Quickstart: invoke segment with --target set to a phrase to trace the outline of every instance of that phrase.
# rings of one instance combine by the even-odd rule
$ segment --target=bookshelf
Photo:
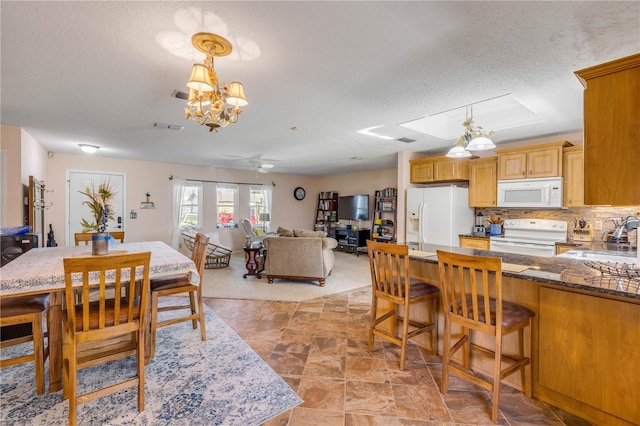
[[[338,201],[338,193],[335,191],[324,191],[319,193],[315,221],[315,230],[329,231],[337,221]]]
[[[396,242],[397,208],[397,188],[386,188],[384,189],[375,191],[374,202],[374,214],[371,229],[372,231],[371,238],[376,241],[383,242]]]

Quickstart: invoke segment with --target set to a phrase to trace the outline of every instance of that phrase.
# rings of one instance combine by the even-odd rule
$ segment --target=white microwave
[[[562,208],[563,200],[563,181],[561,177],[554,177],[552,178],[518,179],[514,180],[504,180],[498,181],[498,207],[517,208]]]

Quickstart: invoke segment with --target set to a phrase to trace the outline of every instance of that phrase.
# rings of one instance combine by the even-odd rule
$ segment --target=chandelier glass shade
[[[495,145],[490,138],[494,135],[493,131],[486,131],[480,126],[475,125],[473,121],[473,106],[467,109],[467,117],[463,125],[465,129],[464,135],[460,137],[456,143],[448,152],[445,156],[452,158],[461,158],[470,157],[471,155],[470,151],[486,150],[495,148]]]
[[[228,85],[219,82],[214,67],[214,56],[225,56],[232,52],[231,44],[224,38],[214,34],[206,33],[197,33],[192,38],[192,42],[195,48],[204,53],[206,56],[203,64],[194,64],[187,85],[189,89],[187,104],[185,108],[185,117],[195,121],[199,124],[208,126],[210,131],[216,131],[220,128],[236,123],[243,107],[248,104],[244,91],[243,84],[237,81],[233,81]]]

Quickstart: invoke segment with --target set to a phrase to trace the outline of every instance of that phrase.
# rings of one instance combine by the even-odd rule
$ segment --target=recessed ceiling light
[[[95,145],[85,144],[79,144],[79,146],[83,152],[92,154],[93,153],[97,152],[100,147]]]

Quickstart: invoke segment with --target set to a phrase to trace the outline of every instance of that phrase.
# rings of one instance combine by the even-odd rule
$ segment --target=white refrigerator
[[[414,246],[419,242],[459,247],[459,234],[471,234],[474,224],[474,209],[469,207],[468,188],[451,185],[445,186],[407,189],[406,222],[406,241],[408,245]]]

